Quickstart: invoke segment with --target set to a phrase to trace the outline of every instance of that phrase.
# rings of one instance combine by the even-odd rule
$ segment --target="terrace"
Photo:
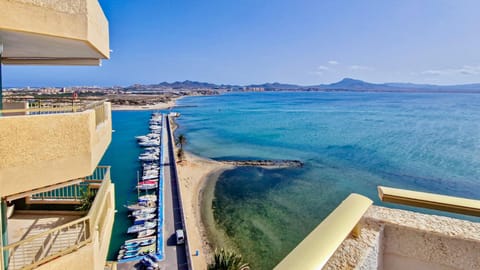
[[[99,251],[107,250],[110,238],[109,233],[113,224],[114,206],[114,196],[113,185],[110,179],[110,167],[99,166],[91,176],[73,180],[72,184],[50,190],[43,189],[39,192],[33,191],[27,196],[21,198],[11,197],[8,200],[15,205],[15,210],[12,216],[8,218],[8,244],[1,248],[9,270],[24,269],[30,269],[41,266],[48,262],[51,267],[56,261],[65,260],[76,260],[79,264],[83,260],[90,260],[94,261],[106,256]],[[83,256],[70,257],[66,256],[74,251],[80,251]],[[88,209],[79,210],[79,206],[83,206],[88,203]],[[91,198],[84,196],[90,192]]]

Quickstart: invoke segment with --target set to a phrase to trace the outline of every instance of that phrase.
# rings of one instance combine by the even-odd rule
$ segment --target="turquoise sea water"
[[[375,186],[381,185],[427,191],[480,199],[480,95],[468,94],[356,93],[349,92],[327,93],[286,93],[244,93],[207,97],[188,97],[180,100],[175,110],[181,113],[178,132],[187,135],[187,149],[195,154],[216,159],[299,159],[306,163],[303,168],[270,170],[252,167],[227,171],[220,176],[215,192],[214,213],[216,221],[255,269],[270,269],[292,249],[332,210],[350,193],[355,192],[368,196],[380,205]],[[135,199],[136,172],[138,167],[137,157],[141,150],[136,146],[134,136],[146,133],[148,129],[147,123],[151,112],[145,111],[113,112],[113,140],[101,164],[112,165],[112,178],[116,186],[117,213],[109,258],[114,260],[116,251],[126,238],[125,232],[129,224],[124,204]]]
[[[128,217],[128,211],[124,206],[130,202],[135,202],[137,198],[137,192],[134,190],[137,182],[137,171],[141,169],[138,160],[138,155],[142,152],[141,148],[137,146],[135,136],[147,134],[149,132],[148,125],[152,111],[114,111],[112,114],[112,127],[115,131],[112,135],[112,141],[100,164],[111,166],[111,175],[112,181],[115,185],[115,191],[116,209],[115,220],[108,257],[109,260],[116,260],[118,250],[125,240],[130,239],[126,232],[131,223]]]
[[[299,159],[306,163],[303,168],[270,170],[258,168],[240,168],[228,171],[221,175],[215,189],[214,214],[216,221],[255,269],[270,269],[292,249],[332,210],[350,193],[355,192],[368,196],[380,205],[376,189],[377,185],[405,188],[480,199],[480,95],[470,94],[359,93],[346,92],[328,93],[303,92],[299,93],[284,92],[280,93],[245,93],[208,97],[188,97],[179,101],[177,110],[183,115],[177,120],[180,126],[178,132],[187,135],[187,149],[196,154],[215,159]]]

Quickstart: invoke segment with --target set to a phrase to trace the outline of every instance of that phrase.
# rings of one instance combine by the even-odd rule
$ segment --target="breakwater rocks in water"
[[[270,167],[274,168],[287,167],[293,167],[298,168],[303,167],[304,163],[298,160],[229,160],[227,161],[221,160],[218,161],[224,164],[236,166],[253,166]]]

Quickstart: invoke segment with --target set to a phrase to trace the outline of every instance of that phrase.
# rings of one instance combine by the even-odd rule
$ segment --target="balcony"
[[[0,254],[3,254],[9,270],[38,268],[39,269],[64,269],[71,265],[81,266],[82,269],[103,269],[104,264],[110,240],[110,236],[114,218],[114,187],[110,180],[110,167],[98,167],[92,175],[78,180],[76,184],[71,185],[30,195],[16,200],[15,205],[21,205],[8,220],[8,229],[9,241]],[[88,211],[78,211],[78,207],[81,203],[82,194],[89,190],[96,194]]]
[[[74,104],[58,103],[33,103],[18,109],[20,103],[6,103],[5,108],[17,107],[1,111],[0,124],[0,187],[0,197],[13,196],[23,197],[22,193],[41,188],[46,188],[63,183],[70,179],[76,179],[92,174],[111,141],[111,107],[109,102],[99,101],[99,102]]]
[[[0,9],[2,13],[0,20],[0,39],[4,46],[3,64],[80,65],[100,65],[100,59],[109,59],[109,45],[108,22],[97,0],[71,0],[67,1],[49,0],[11,0],[7,1],[0,1]]]

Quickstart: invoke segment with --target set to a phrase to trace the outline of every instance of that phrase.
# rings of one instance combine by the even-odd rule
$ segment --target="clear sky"
[[[157,83],[163,81],[194,80],[230,84],[244,84],[270,82],[280,82],[307,85],[335,82],[347,76],[372,82],[404,82],[450,84],[480,82],[480,0],[354,0],[350,1],[288,0],[100,0],[110,24],[111,59],[104,61],[102,67],[4,67],[4,85],[10,86],[129,85],[136,83]]]

